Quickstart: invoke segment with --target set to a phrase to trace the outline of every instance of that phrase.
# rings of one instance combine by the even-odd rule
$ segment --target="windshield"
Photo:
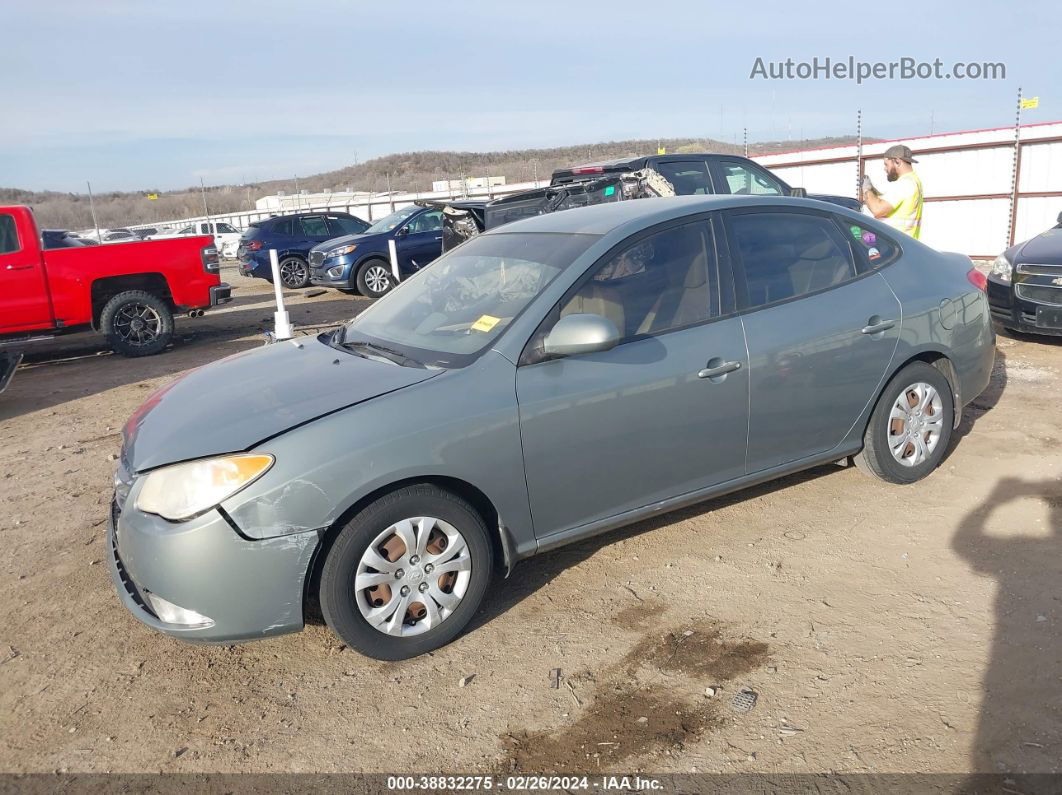
[[[367,228],[363,234],[376,234],[391,231],[412,215],[423,209],[415,204],[410,206],[400,209],[377,221]]]
[[[378,343],[426,366],[464,367],[489,346],[563,269],[598,239],[595,235],[544,233],[500,233],[475,237],[431,264],[347,324],[341,338],[345,345],[367,342]]]

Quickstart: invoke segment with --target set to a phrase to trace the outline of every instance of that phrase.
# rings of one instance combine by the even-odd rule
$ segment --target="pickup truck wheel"
[[[394,281],[390,266],[387,262],[381,259],[370,259],[359,268],[356,279],[357,286],[362,295],[373,299],[381,297],[392,289]]]
[[[100,319],[100,329],[106,336],[113,351],[126,356],[135,357],[157,354],[170,343],[174,330],[174,319],[170,307],[159,297],[144,291],[127,291],[114,296],[104,306]]]
[[[307,263],[301,258],[294,256],[282,258],[278,264],[281,280],[284,286],[290,289],[301,289],[309,285],[310,281],[309,269]]]

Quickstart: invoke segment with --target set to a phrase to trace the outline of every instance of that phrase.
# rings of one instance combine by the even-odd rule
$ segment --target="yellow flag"
[[[660,146],[658,146],[657,153],[658,155],[662,155],[666,154],[666,147]]]
[[[1031,109],[1038,108],[1039,104],[1039,97],[1037,96],[1035,97],[1025,98],[1021,100],[1021,109]]]
[[[150,200],[157,200],[159,197],[157,193],[151,193],[146,195],[146,198]]]

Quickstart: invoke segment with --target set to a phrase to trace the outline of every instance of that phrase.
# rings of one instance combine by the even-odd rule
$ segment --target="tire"
[[[425,484],[406,487],[384,496],[364,508],[341,529],[326,558],[321,575],[319,596],[322,612],[328,625],[348,646],[369,657],[381,660],[399,660],[414,657],[445,645],[458,636],[479,608],[492,575],[492,549],[485,520],[465,501],[437,487]],[[418,524],[408,523],[409,540],[427,547],[422,559],[414,558],[395,530],[416,516]],[[437,566],[458,569],[432,577],[432,560]],[[355,589],[359,573],[367,582],[380,581],[369,588]],[[427,600],[434,608],[430,614],[421,600]],[[400,581],[409,594],[397,590]],[[446,537],[445,549],[440,539]]]
[[[374,258],[366,261],[358,269],[356,280],[358,290],[364,296],[375,299],[381,297],[393,288],[394,282],[390,264],[383,260]]]
[[[174,329],[174,320],[171,308],[162,298],[144,291],[135,290],[120,293],[112,297],[104,306],[100,318],[100,329],[106,336],[111,349],[115,352],[128,357],[138,357],[156,354],[163,350],[171,341]]]
[[[278,267],[282,284],[287,289],[301,289],[307,287],[310,282],[309,266],[305,260],[297,256],[287,256],[279,260]]]
[[[940,463],[950,442],[954,417],[954,398],[949,382],[940,370],[923,362],[913,362],[897,373],[885,388],[872,414],[865,433],[863,450],[855,457],[856,464],[865,471],[889,483],[910,484],[927,477]],[[930,398],[920,415],[916,412],[921,402]],[[902,410],[904,404],[908,410],[906,418]],[[926,387],[937,395],[934,400]],[[892,416],[895,408],[898,416]]]

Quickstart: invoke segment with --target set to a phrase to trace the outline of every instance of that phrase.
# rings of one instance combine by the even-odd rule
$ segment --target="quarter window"
[[[361,233],[367,228],[368,224],[355,219],[341,216],[335,217],[329,216],[328,220],[332,233],[336,236],[348,235]]]
[[[719,305],[715,248],[710,224],[704,220],[661,231],[626,247],[596,267],[588,280],[561,306],[560,316],[577,313],[595,313],[609,318],[620,332],[624,341],[641,336],[657,334],[702,322],[717,314]]]
[[[17,252],[20,248],[17,232],[13,216],[5,214],[0,214],[0,254],[5,254]]]
[[[850,238],[852,246],[855,250],[864,268],[877,269],[894,261],[899,256],[899,247],[895,242],[877,232],[839,216],[837,220],[841,227],[842,234]]]
[[[816,215],[772,212],[768,213],[740,213],[730,215],[731,242],[743,265],[750,307],[755,307],[774,303],[828,288],[854,278],[857,274],[850,247],[830,218]]]

